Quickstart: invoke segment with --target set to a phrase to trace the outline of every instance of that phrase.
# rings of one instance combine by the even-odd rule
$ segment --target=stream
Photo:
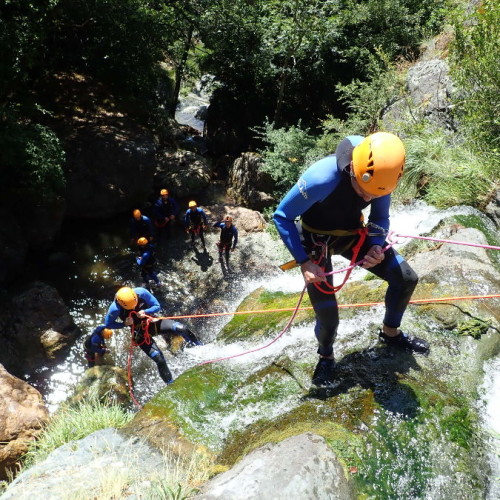
[[[63,265],[54,270],[47,266],[41,278],[56,287],[68,306],[76,323],[82,330],[82,336],[73,347],[65,361],[51,370],[43,369],[31,383],[41,391],[51,411],[55,410],[70,394],[87,367],[83,354],[83,340],[103,319],[116,290],[122,285],[141,286],[141,278],[128,245],[127,220],[117,219],[100,223],[69,225],[63,229],[57,251],[68,257]],[[302,290],[303,282],[298,269],[283,274],[276,266],[290,259],[283,245],[266,233],[241,234],[238,249],[231,254],[232,273],[226,273],[219,263],[215,244],[219,234],[215,229],[206,234],[208,252],[190,250],[189,238],[180,227],[174,227],[168,239],[158,248],[158,265],[162,286],[152,291],[162,304],[161,316],[229,312],[234,311],[245,296],[261,286],[271,291],[295,292]],[[218,317],[182,319],[202,340],[204,345],[185,350],[175,355],[169,352],[163,339],[157,338],[174,378],[199,363],[216,358],[235,355],[258,346],[243,342],[221,345],[217,343],[217,334],[232,315]],[[484,381],[480,389],[481,400],[478,404],[484,429],[491,434],[491,447],[488,453],[494,477],[500,477],[499,443],[500,425],[500,358],[486,363]],[[285,336],[268,348],[230,360],[234,369],[245,371],[254,370],[288,346],[293,346],[293,356],[314,361],[315,341],[311,326],[292,326]],[[445,217],[475,213],[470,207],[457,207],[444,211],[420,203],[393,209],[391,230],[416,235],[427,233]],[[133,354],[134,395],[142,405],[164,387],[154,363],[136,348]],[[264,408],[257,403],[253,411],[235,412],[219,421],[217,416],[206,425],[217,426],[222,438],[232,428],[257,421],[262,411],[278,416],[285,409],[275,405]],[[381,314],[382,308],[372,308],[350,320],[343,320],[339,337],[349,338],[350,333],[373,324]],[[115,365],[126,367],[129,347],[128,330],[118,330],[108,343]],[[492,500],[500,498],[500,482],[493,481],[485,499]],[[362,279],[367,271],[357,268],[350,279]],[[333,267],[346,267],[346,262],[340,257]],[[407,244],[407,240],[395,245],[399,249]],[[425,498],[440,498],[437,493]],[[435,484],[434,491],[439,492],[439,484]]]

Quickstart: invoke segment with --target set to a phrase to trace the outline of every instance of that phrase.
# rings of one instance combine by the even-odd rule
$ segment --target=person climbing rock
[[[133,216],[129,223],[129,227],[131,242],[131,246],[134,247],[137,245],[137,240],[142,237],[147,238],[149,242],[153,242],[154,238],[155,231],[153,225],[151,221],[148,216],[143,215],[139,209],[133,209]]]
[[[160,376],[165,383],[169,384],[174,380],[167,364],[163,353],[156,343],[153,337],[159,334],[165,336],[176,334],[183,337],[188,346],[202,345],[200,341],[194,333],[182,323],[172,320],[156,318],[152,316],[160,311],[160,304],[154,295],[144,288],[140,287],[133,288],[125,286],[116,291],[115,297],[108,310],[105,319],[105,327],[111,329],[120,329],[126,327],[131,327],[133,331],[133,342],[149,357],[157,364]]]
[[[149,289],[149,285],[150,281],[154,281],[155,284],[159,286],[161,285],[156,269],[156,258],[155,245],[150,243],[146,237],[142,237],[137,240],[137,244],[139,248],[139,254],[136,258],[136,262],[140,269],[143,282],[143,287]]]
[[[237,245],[238,241],[238,231],[235,225],[234,225],[232,217],[226,216],[223,221],[219,221],[214,223],[213,227],[221,229],[220,239],[217,243],[219,254],[219,262],[223,264],[223,254],[224,254],[227,267],[229,268],[229,258],[230,252],[234,251]]]
[[[88,363],[89,368],[103,364],[103,355],[109,352],[106,346],[106,341],[112,337],[113,331],[107,328],[102,324],[94,329],[91,335],[87,336],[84,342],[84,347],[85,357]]]
[[[202,208],[197,206],[196,201],[190,201],[188,205],[188,209],[184,217],[184,223],[185,229],[187,233],[191,234],[191,247],[195,249],[195,236],[199,235],[204,250],[206,250],[205,242],[204,237],[204,231],[207,225],[207,218],[206,214]]]
[[[399,329],[405,310],[418,281],[418,277],[402,256],[391,247],[385,252],[381,249],[388,244],[385,240],[389,229],[389,212],[392,192],[396,187],[403,173],[405,158],[405,149],[401,140],[391,133],[377,132],[366,137],[350,136],[341,141],[334,154],[317,161],[307,169],[279,204],[273,218],[282,240],[300,267],[316,317],[315,333],[319,344],[318,353],[320,358],[313,375],[313,384],[320,386],[331,384],[335,377],[335,363],[333,346],[339,324],[338,309],[332,277],[324,274],[332,271],[331,255],[340,254],[352,263],[363,260],[362,267],[389,283],[385,298],[386,312],[378,335],[381,342],[393,347],[419,353],[429,352],[429,344],[424,340],[408,335]],[[368,224],[364,227],[362,210],[370,206]],[[300,216],[300,225],[294,222]]]
[[[157,230],[157,239],[159,243],[163,237],[167,237],[177,217],[179,209],[177,201],[171,197],[169,191],[166,189],[161,189],[159,198],[156,201],[153,206],[153,220]]]

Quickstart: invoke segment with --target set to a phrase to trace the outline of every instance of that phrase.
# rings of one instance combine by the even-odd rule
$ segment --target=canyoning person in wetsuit
[[[170,229],[175,221],[179,210],[178,204],[175,199],[171,197],[167,189],[161,189],[160,196],[153,205],[153,220],[158,232],[157,234],[158,242],[161,240],[161,236],[167,234],[167,228]]]
[[[142,237],[137,240],[137,244],[139,248],[139,254],[136,258],[136,262],[140,269],[144,288],[149,289],[149,283],[152,279],[157,286],[161,285],[156,269],[156,257],[155,246],[149,242],[147,238]]]
[[[229,257],[230,251],[234,251],[237,245],[238,239],[238,231],[235,225],[234,225],[232,217],[226,216],[223,222],[221,221],[214,223],[213,227],[221,229],[220,239],[217,243],[219,254],[219,262],[222,263],[223,261],[223,253],[225,254],[225,258],[227,267],[229,268]]]
[[[108,353],[109,351],[106,346],[105,340],[110,339],[113,333],[112,329],[105,328],[104,324],[95,328],[91,335],[87,336],[84,342],[85,357],[88,363],[89,368],[102,364],[104,354]]]
[[[197,206],[197,203],[194,201],[190,201],[188,205],[188,209],[184,217],[184,224],[186,232],[191,234],[191,247],[195,249],[195,236],[198,234],[202,243],[204,251],[206,249],[204,237],[204,231],[207,225],[207,218],[206,214],[202,208]]]
[[[147,289],[139,287],[135,288],[123,287],[117,291],[114,299],[107,312],[105,319],[105,327],[111,329],[116,329],[133,326],[133,339],[136,345],[157,364],[160,376],[164,382],[168,384],[174,381],[163,354],[152,337],[159,334],[165,336],[175,334],[183,337],[188,346],[202,345],[195,334],[184,325],[174,320],[156,319],[151,317],[161,309],[158,301]]]
[[[319,343],[318,353],[320,357],[313,376],[313,384],[321,386],[333,381],[335,374],[333,346],[339,322],[337,301],[334,293],[332,276],[325,277],[324,273],[332,271],[331,254],[339,254],[353,262],[364,260],[361,266],[389,283],[385,299],[386,311],[379,337],[383,343],[423,354],[429,350],[428,343],[424,340],[406,335],[399,328],[405,310],[419,278],[402,256],[391,247],[384,253],[381,249],[388,244],[385,240],[389,227],[390,194],[396,187],[404,169],[405,151],[402,141],[391,133],[379,132],[364,138],[360,136],[349,136],[339,144],[334,154],[315,162],[302,175],[295,186],[287,193],[274,214],[274,221],[281,237],[301,269],[316,316],[315,333]],[[369,206],[370,210],[366,230],[362,230],[363,224],[362,210]],[[301,235],[294,221],[300,216]]]
[[[153,242],[155,232],[154,227],[151,221],[147,216],[143,215],[139,209],[133,209],[133,216],[129,224],[129,229],[131,241],[131,246],[134,247],[137,245],[137,240],[142,237],[147,238],[149,242]]]

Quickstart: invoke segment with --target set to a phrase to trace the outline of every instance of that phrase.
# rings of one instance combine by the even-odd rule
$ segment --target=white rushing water
[[[484,368],[485,374],[484,382],[481,390],[484,402],[482,410],[483,424],[485,431],[491,435],[491,448],[488,453],[490,460],[492,471],[490,487],[487,496],[487,500],[496,500],[500,499],[500,356],[486,363]]]

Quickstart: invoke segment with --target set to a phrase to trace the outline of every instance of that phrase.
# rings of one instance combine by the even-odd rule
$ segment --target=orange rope
[[[169,316],[161,317],[157,319],[185,319],[194,318],[213,317],[233,315],[256,314],[278,312],[294,311],[295,307],[288,308],[266,309],[216,313],[212,313],[189,315]],[[490,295],[455,296],[439,298],[421,299],[410,300],[408,304],[418,304],[440,302],[450,301],[469,300],[479,299],[500,298],[500,294],[492,294]],[[339,308],[368,307],[386,304],[383,302],[370,302],[368,303],[342,304],[338,304]],[[314,308],[311,306],[298,308],[301,310],[310,310]]]

